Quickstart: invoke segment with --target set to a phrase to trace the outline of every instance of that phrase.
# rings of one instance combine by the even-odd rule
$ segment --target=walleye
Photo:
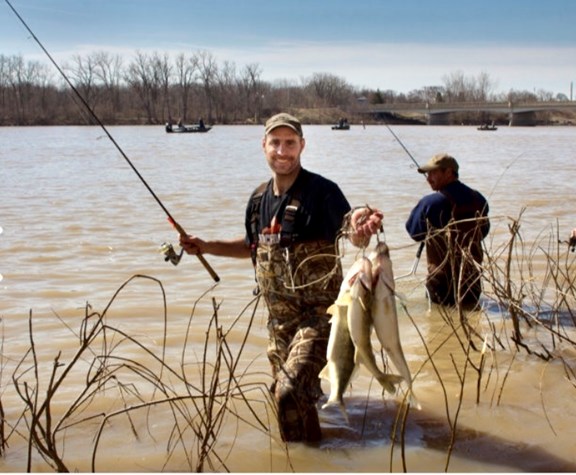
[[[377,337],[392,362],[407,384],[410,392],[410,403],[419,410],[421,407],[414,396],[412,389],[412,378],[403,351],[400,340],[395,295],[395,286],[392,263],[390,258],[388,246],[383,242],[379,242],[374,250],[369,256],[373,269],[374,292],[371,309],[372,320]]]
[[[343,414],[347,418],[343,399],[343,395],[356,367],[355,358],[355,347],[350,335],[348,325],[348,303],[350,299],[349,295],[352,284],[358,277],[363,262],[359,260],[353,264],[344,277],[336,302],[326,311],[333,316],[330,321],[331,327],[327,350],[327,363],[318,376],[330,382],[330,394],[327,402],[323,405],[323,409],[333,405],[338,404]]]
[[[350,336],[348,328],[347,313],[347,306],[335,304],[326,310],[333,316],[330,321],[331,325],[331,329],[328,342],[327,355],[327,364],[318,376],[330,382],[330,394],[328,400],[322,407],[322,409],[335,405],[339,406],[342,413],[347,420],[343,396],[356,366],[354,359],[355,348]]]
[[[354,264],[353,268],[357,269],[356,277],[351,283],[350,289],[347,293],[347,318],[350,335],[355,347],[355,364],[362,363],[380,383],[385,390],[393,394],[395,393],[395,385],[401,381],[402,377],[395,375],[388,375],[382,372],[377,366],[371,343],[372,324],[370,311],[372,295],[372,264],[368,258],[363,257]]]
[[[372,264],[368,258],[362,257],[355,262],[348,271],[341,285],[339,294],[336,301],[328,310],[332,317],[327,352],[327,363],[318,376],[330,382],[330,395],[323,408],[338,404],[347,419],[343,395],[358,364],[362,363],[388,392],[395,393],[395,385],[404,380],[402,376],[385,374],[378,368],[374,355],[371,342],[372,325],[371,314],[372,289],[373,285]]]

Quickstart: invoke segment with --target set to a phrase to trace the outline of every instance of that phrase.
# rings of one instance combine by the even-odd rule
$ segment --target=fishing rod
[[[419,165],[412,155],[401,140],[400,139],[394,132],[391,128],[386,121],[384,121],[385,125],[390,132],[397,141],[402,147],[404,150],[409,156],[415,165],[419,168]]]
[[[12,5],[9,0],[5,0],[6,3],[26,29],[61,75],[80,101],[94,121],[100,126],[107,136],[153,197],[167,216],[169,222],[182,237],[188,234],[185,231],[174,219],[170,213],[122,149],[90,106],[50,54],[25,21]],[[178,255],[171,244],[164,243],[161,247],[161,251],[165,254],[165,261],[169,261],[174,265],[178,264],[183,254],[183,248]],[[203,256],[203,255],[197,252],[196,256],[208,272],[215,282],[219,282],[220,278]]]
[[[419,245],[413,265],[411,270],[408,274],[397,277],[396,279],[404,278],[415,274],[422,253],[425,245],[425,241],[421,241]],[[415,164],[417,168],[421,168],[418,163],[401,140],[394,132],[387,122],[388,121],[384,120],[384,124],[396,140],[401,146],[411,159],[414,164]]]

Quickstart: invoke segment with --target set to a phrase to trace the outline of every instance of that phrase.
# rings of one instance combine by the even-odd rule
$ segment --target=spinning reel
[[[166,262],[170,261],[174,266],[178,265],[183,255],[184,249],[181,247],[179,255],[175,250],[172,244],[164,242],[160,247],[160,251],[164,255],[164,259]]]

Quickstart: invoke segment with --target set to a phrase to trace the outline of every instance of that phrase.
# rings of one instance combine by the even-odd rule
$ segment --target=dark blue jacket
[[[428,222],[432,228],[438,229],[444,228],[448,223],[452,217],[452,209],[454,205],[457,208],[470,208],[469,217],[472,218],[477,211],[480,216],[488,216],[489,208],[488,202],[482,194],[459,181],[456,181],[449,184],[439,192],[432,193],[423,197],[412,211],[406,223],[406,229],[412,238],[417,241],[421,241],[425,239],[428,231]],[[490,229],[490,224],[488,220],[483,220],[481,228],[482,238],[486,237]]]
[[[484,195],[457,180],[447,185],[440,191],[424,196],[412,211],[406,223],[406,229],[412,238],[417,241],[426,240],[426,250],[428,274],[426,284],[430,297],[434,302],[446,305],[460,304],[473,307],[478,304],[482,290],[481,281],[481,273],[478,265],[482,263],[483,253],[481,242],[487,235],[490,229],[488,217],[489,207]]]

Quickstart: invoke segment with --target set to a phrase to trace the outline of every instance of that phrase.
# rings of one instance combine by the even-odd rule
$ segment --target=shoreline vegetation
[[[21,55],[7,56],[0,53],[0,126],[55,125],[89,125],[95,122],[92,112],[105,125],[163,125],[167,122],[197,123],[201,118],[208,125],[263,124],[268,117],[282,111],[293,113],[305,124],[336,124],[344,116],[352,124],[401,124],[426,125],[427,117],[423,114],[359,114],[359,106],[366,104],[469,103],[504,102],[518,103],[537,102],[572,102],[572,95],[541,90],[496,92],[497,81],[484,72],[474,76],[457,71],[446,74],[439,85],[429,85],[406,92],[358,87],[347,82],[345,78],[329,73],[317,73],[298,79],[277,79],[272,82],[263,80],[263,67],[258,64],[249,64],[240,68],[232,61],[219,62],[208,50],[173,56],[161,53],[145,54],[138,52],[130,59],[102,51],[82,55],[75,55],[58,67],[59,74],[48,63],[27,60]],[[488,123],[504,126],[509,124],[508,114],[471,111],[451,114],[449,125],[477,125]],[[576,125],[576,112],[551,111],[535,112],[535,125]],[[385,88],[386,78],[384,73],[381,81]]]
[[[342,109],[324,109],[288,108],[289,112],[299,117],[303,124],[312,125],[336,125],[341,117],[346,117],[351,125],[418,125],[427,126],[427,117],[419,114],[381,114],[377,117],[366,117],[365,115],[351,114]],[[565,112],[553,111],[537,113],[535,126],[576,126],[576,112]],[[91,126],[99,125],[86,118],[71,118],[66,120],[52,121],[40,119],[25,124],[13,123],[6,123],[0,119],[0,127],[47,126]],[[484,123],[492,123],[496,126],[504,127],[509,125],[509,118],[504,115],[494,118],[489,121],[484,120],[475,113],[461,114],[460,121],[442,127],[459,126],[477,126]],[[102,120],[103,124],[107,126],[164,126],[165,122],[153,123],[138,117]],[[268,116],[264,116],[259,120],[249,118],[223,122],[210,122],[211,125],[262,125]]]

